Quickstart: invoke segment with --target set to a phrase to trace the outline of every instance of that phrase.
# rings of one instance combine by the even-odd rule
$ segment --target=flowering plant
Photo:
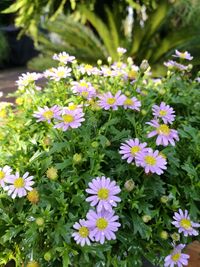
[[[82,64],[78,65],[75,58],[65,53],[53,56],[60,66],[46,71],[42,74],[25,74],[18,80],[19,88],[16,94],[16,106],[2,104],[1,112],[0,151],[0,220],[1,238],[0,263],[5,264],[9,259],[14,259],[17,265],[34,266],[103,266],[141,266],[143,256],[159,266],[187,266],[189,256],[181,252],[187,243],[192,241],[193,236],[198,236],[199,203],[200,185],[198,175],[200,167],[199,103],[200,95],[198,79],[193,79],[190,74],[191,64],[180,68],[183,62],[169,65],[167,76],[158,79],[152,78],[149,64],[144,60],[139,67],[134,65],[131,58],[123,61],[126,49],[118,49],[119,61],[113,63],[108,58],[108,66],[99,61],[97,67]],[[36,81],[42,77],[47,78],[45,86],[39,87]],[[188,54],[181,53],[180,60],[187,60]]]

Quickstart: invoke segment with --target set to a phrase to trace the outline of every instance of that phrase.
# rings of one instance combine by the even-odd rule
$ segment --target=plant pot
[[[196,241],[194,241],[194,242],[188,245],[186,251],[190,256],[188,267],[200,267],[200,242]]]

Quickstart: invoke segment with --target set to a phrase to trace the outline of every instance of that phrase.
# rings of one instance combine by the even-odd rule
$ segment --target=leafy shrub
[[[45,71],[43,76],[47,77],[47,82],[43,88],[38,87],[35,83],[42,75],[35,73],[23,75],[18,81],[19,88],[16,94],[16,106],[1,103],[0,160],[1,187],[0,200],[0,227],[1,231],[0,248],[0,265],[5,264],[9,259],[14,259],[17,265],[39,266],[141,266],[142,257],[149,259],[153,263],[162,266],[165,258],[172,250],[172,243],[185,244],[192,241],[192,235],[197,233],[190,224],[199,219],[199,203],[200,185],[198,176],[200,167],[199,104],[200,95],[198,78],[193,80],[189,74],[192,67],[170,62],[167,76],[156,79],[151,78],[150,68],[147,62],[143,61],[140,67],[135,66],[129,57],[127,63],[122,63],[124,49],[118,49],[118,61],[108,66],[102,66],[100,60],[98,68],[87,65],[78,65],[74,59],[66,54],[55,55],[54,59],[59,60],[59,67]],[[100,242],[91,241],[91,246],[77,244],[72,236],[76,230],[72,228],[79,220],[88,217],[88,210],[96,210],[85,199],[90,196],[86,191],[96,177],[108,176],[122,191],[115,194],[122,199],[114,208],[121,226],[112,228],[117,238]],[[152,151],[138,152],[138,145],[132,146],[125,141],[132,139],[136,142],[135,137],[142,143],[146,142],[148,147],[160,151],[155,160],[162,163],[159,169],[153,168],[155,159],[151,156],[146,159],[146,168],[139,166],[139,159]],[[147,138],[154,128],[146,123],[153,119],[152,109],[159,109],[161,102],[165,102],[170,116],[166,118],[165,108],[156,116],[161,125],[156,128],[156,134],[163,137],[160,146],[157,137]],[[188,210],[191,218],[185,216],[183,233],[178,234],[178,229],[172,224],[173,216],[177,209]],[[171,128],[175,129],[174,136],[169,138],[175,146],[165,143]],[[129,146],[129,157],[122,160],[124,147]],[[106,191],[101,191],[100,199],[107,199]],[[188,54],[182,53],[180,61]],[[175,258],[180,254],[175,251]],[[189,237],[185,237],[190,229]]]

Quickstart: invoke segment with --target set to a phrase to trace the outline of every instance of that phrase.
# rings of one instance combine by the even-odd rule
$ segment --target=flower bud
[[[51,138],[47,136],[43,139],[43,144],[47,146],[49,146],[51,143]]]
[[[127,63],[130,65],[134,64],[133,63],[133,59],[130,57],[127,58]]]
[[[112,58],[110,57],[108,57],[107,60],[109,64],[112,63]]]
[[[164,95],[166,92],[166,90],[164,89],[162,89],[157,92],[161,95]]]
[[[143,109],[142,108],[141,112],[144,117],[147,113],[147,111]]]
[[[143,71],[145,71],[149,68],[149,64],[147,60],[143,60],[140,65],[140,69]]]
[[[44,258],[46,261],[50,261],[52,259],[52,255],[50,251],[49,251],[44,254]]]
[[[58,171],[56,168],[52,167],[48,169],[46,173],[48,178],[51,180],[56,180],[58,177],[57,171]]]
[[[171,236],[174,241],[179,241],[180,239],[180,234],[179,234],[175,232],[175,234],[174,232]]]
[[[147,223],[151,220],[151,216],[147,215],[143,215],[142,218],[142,220],[146,223]]]
[[[97,59],[97,63],[100,67],[102,64],[102,60],[99,59],[98,61]]]
[[[36,261],[32,261],[28,262],[26,267],[40,267],[39,263]]]
[[[74,153],[73,160],[74,165],[75,164],[79,164],[82,160],[82,154],[80,153],[81,154],[76,153],[75,155]]]
[[[167,240],[168,238],[168,233],[166,231],[162,231],[160,234],[160,236],[162,239]]]
[[[130,179],[126,181],[124,185],[125,189],[129,192],[131,192],[135,187],[135,182],[131,179]]]
[[[99,145],[100,144],[96,141],[95,141],[91,143],[91,145],[93,148],[97,148]]]
[[[34,189],[28,193],[27,198],[32,204],[37,204],[39,200],[39,194],[37,190],[35,189]]]
[[[160,201],[165,204],[168,202],[169,198],[168,196],[164,195],[160,198]]]
[[[44,219],[42,217],[38,217],[35,222],[37,222],[35,223],[39,226],[43,226],[44,224]]]

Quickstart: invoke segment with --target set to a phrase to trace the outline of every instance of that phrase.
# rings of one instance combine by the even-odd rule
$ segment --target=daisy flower
[[[141,106],[141,102],[135,97],[129,98],[127,96],[123,103],[123,105],[124,109],[128,109],[126,108],[139,111]]]
[[[119,61],[120,62],[114,62],[111,66],[112,69],[118,71],[124,71],[125,68],[127,68],[127,64]]]
[[[66,67],[61,66],[57,68],[53,68],[49,71],[48,75],[50,76],[50,79],[57,81],[62,80],[60,79],[66,78],[70,76],[71,76],[71,70],[73,69]]]
[[[104,109],[107,110],[111,109],[116,110],[118,109],[118,106],[122,106],[125,100],[125,95],[121,95],[121,91],[119,91],[113,96],[111,92],[108,92],[101,95],[99,97],[100,100],[98,102],[99,106]]]
[[[112,211],[112,207],[116,207],[117,203],[115,202],[119,202],[122,200],[118,197],[114,195],[119,194],[121,190],[120,190],[119,186],[117,186],[115,181],[111,181],[110,178],[107,178],[104,176],[91,180],[93,181],[89,183],[89,188],[86,189],[86,192],[93,195],[85,199],[87,202],[91,202],[90,206],[96,206],[97,204],[97,212],[101,212],[103,209],[107,210],[111,212]]]
[[[148,149],[146,149],[144,153],[143,151],[137,153],[135,157],[136,166],[140,166],[144,168],[145,169],[145,173],[155,173],[159,175],[160,175],[164,172],[162,171],[167,169],[166,165],[167,163],[167,162],[165,158],[161,155],[160,155],[158,150],[154,151],[150,148]]]
[[[114,77],[118,76],[118,71],[117,70],[113,70],[106,66],[102,66],[104,67],[101,67],[101,74],[105,77]]]
[[[92,210],[91,210],[87,213],[86,218],[87,216],[86,226],[90,228],[91,230],[89,236],[90,238],[95,240],[96,242],[100,242],[102,245],[105,241],[105,239],[110,240],[114,239],[115,241],[116,237],[114,232],[118,231],[118,226],[119,228],[121,224],[118,221],[119,216],[114,215],[114,211],[110,212],[104,210],[100,212],[96,212]]]
[[[83,80],[79,81],[81,82],[72,82],[73,87],[71,88],[73,92],[80,95],[85,98],[89,100],[94,97],[96,96],[96,92],[95,88],[91,85],[92,84]]]
[[[17,86],[18,84],[19,89],[23,89],[31,83],[32,83],[37,80],[43,77],[44,76],[40,73],[32,72],[33,73],[28,72],[23,74],[22,74],[16,82]]]
[[[178,232],[180,233],[183,232],[184,236],[196,236],[198,235],[198,231],[197,231],[193,228],[197,228],[200,227],[200,224],[192,222],[190,219],[190,217],[187,210],[183,211],[180,209],[179,208],[179,213],[177,212],[175,212],[173,218],[175,221],[172,222],[173,225],[178,228]]]
[[[182,253],[182,249],[186,246],[183,244],[179,244],[178,246],[174,247],[174,248],[171,254],[166,257],[164,261],[164,267],[170,267],[179,266],[177,267],[187,266],[188,264],[188,260],[190,256],[186,254]]]
[[[139,139],[135,138],[136,139],[130,139],[125,141],[125,143],[121,143],[120,149],[119,153],[123,155],[122,158],[123,159],[127,159],[127,162],[130,163],[133,161],[137,153],[143,151],[147,144],[145,143],[140,143]]]
[[[54,118],[59,118],[60,110],[60,108],[56,105],[54,105],[54,106],[50,108],[46,106],[43,108],[39,107],[38,110],[39,111],[34,112],[33,116],[37,118],[37,122],[44,121],[48,121],[46,122],[51,123],[51,120]]]
[[[62,122],[57,123],[54,127],[55,128],[60,128],[64,131],[68,130],[69,127],[73,128],[77,128],[81,126],[81,123],[86,119],[82,118],[84,117],[84,113],[83,113],[81,108],[76,109],[72,110],[68,109],[69,108],[65,108],[61,111],[61,115],[59,119]]]
[[[183,59],[192,60],[193,58],[190,53],[186,52],[188,51],[182,52],[181,52],[177,50],[175,50],[175,55],[171,55],[174,57],[177,57]]]
[[[169,123],[172,124],[172,123],[175,119],[175,114],[174,116],[175,110],[174,112],[173,108],[168,105],[165,104],[167,103],[161,102],[160,106],[156,105],[153,105],[152,109],[153,113],[153,115],[157,118],[161,118],[165,124]]]
[[[13,199],[17,197],[17,196],[21,198],[22,197],[26,195],[27,195],[27,191],[31,191],[33,190],[32,186],[34,183],[34,181],[32,181],[34,177],[33,176],[29,176],[29,173],[27,172],[21,177],[19,173],[17,171],[15,175],[12,175],[5,180],[8,185],[4,188],[7,192],[8,190],[8,195],[12,197]]]
[[[87,74],[89,76],[93,74],[94,75],[98,75],[100,74],[100,70],[98,68],[93,66],[89,64],[84,64],[77,66],[77,70],[82,74]]]
[[[177,61],[169,60],[168,62],[164,62],[164,65],[170,69],[174,69],[173,68],[181,71],[186,70],[188,70],[188,66],[186,66],[182,64],[175,62]]]
[[[0,185],[3,189],[5,186],[5,180],[10,177],[12,170],[9,166],[5,165],[7,166],[4,166],[2,169],[0,166]]]
[[[120,47],[117,48],[117,53],[120,55],[122,55],[126,53],[128,51],[124,48]]]
[[[90,241],[89,237],[90,231],[88,227],[87,227],[85,222],[86,222],[85,220],[81,219],[80,218],[79,223],[77,221],[73,226],[73,228],[79,231],[73,233],[72,235],[77,244],[81,244],[79,245],[83,246],[86,244],[89,245],[91,244]]]
[[[157,135],[156,144],[157,145],[161,145],[166,146],[170,143],[173,146],[175,146],[175,140],[178,141],[179,141],[178,133],[176,130],[172,129],[171,130],[167,124],[159,124],[157,120],[153,120],[149,122],[146,123],[148,124],[156,128],[156,129],[148,134],[148,138],[150,138]]]
[[[59,61],[60,63],[67,64],[69,62],[73,63],[72,62],[76,59],[75,58],[74,56],[70,56],[69,54],[65,52],[62,52],[58,54],[54,54],[52,58],[55,60]]]

